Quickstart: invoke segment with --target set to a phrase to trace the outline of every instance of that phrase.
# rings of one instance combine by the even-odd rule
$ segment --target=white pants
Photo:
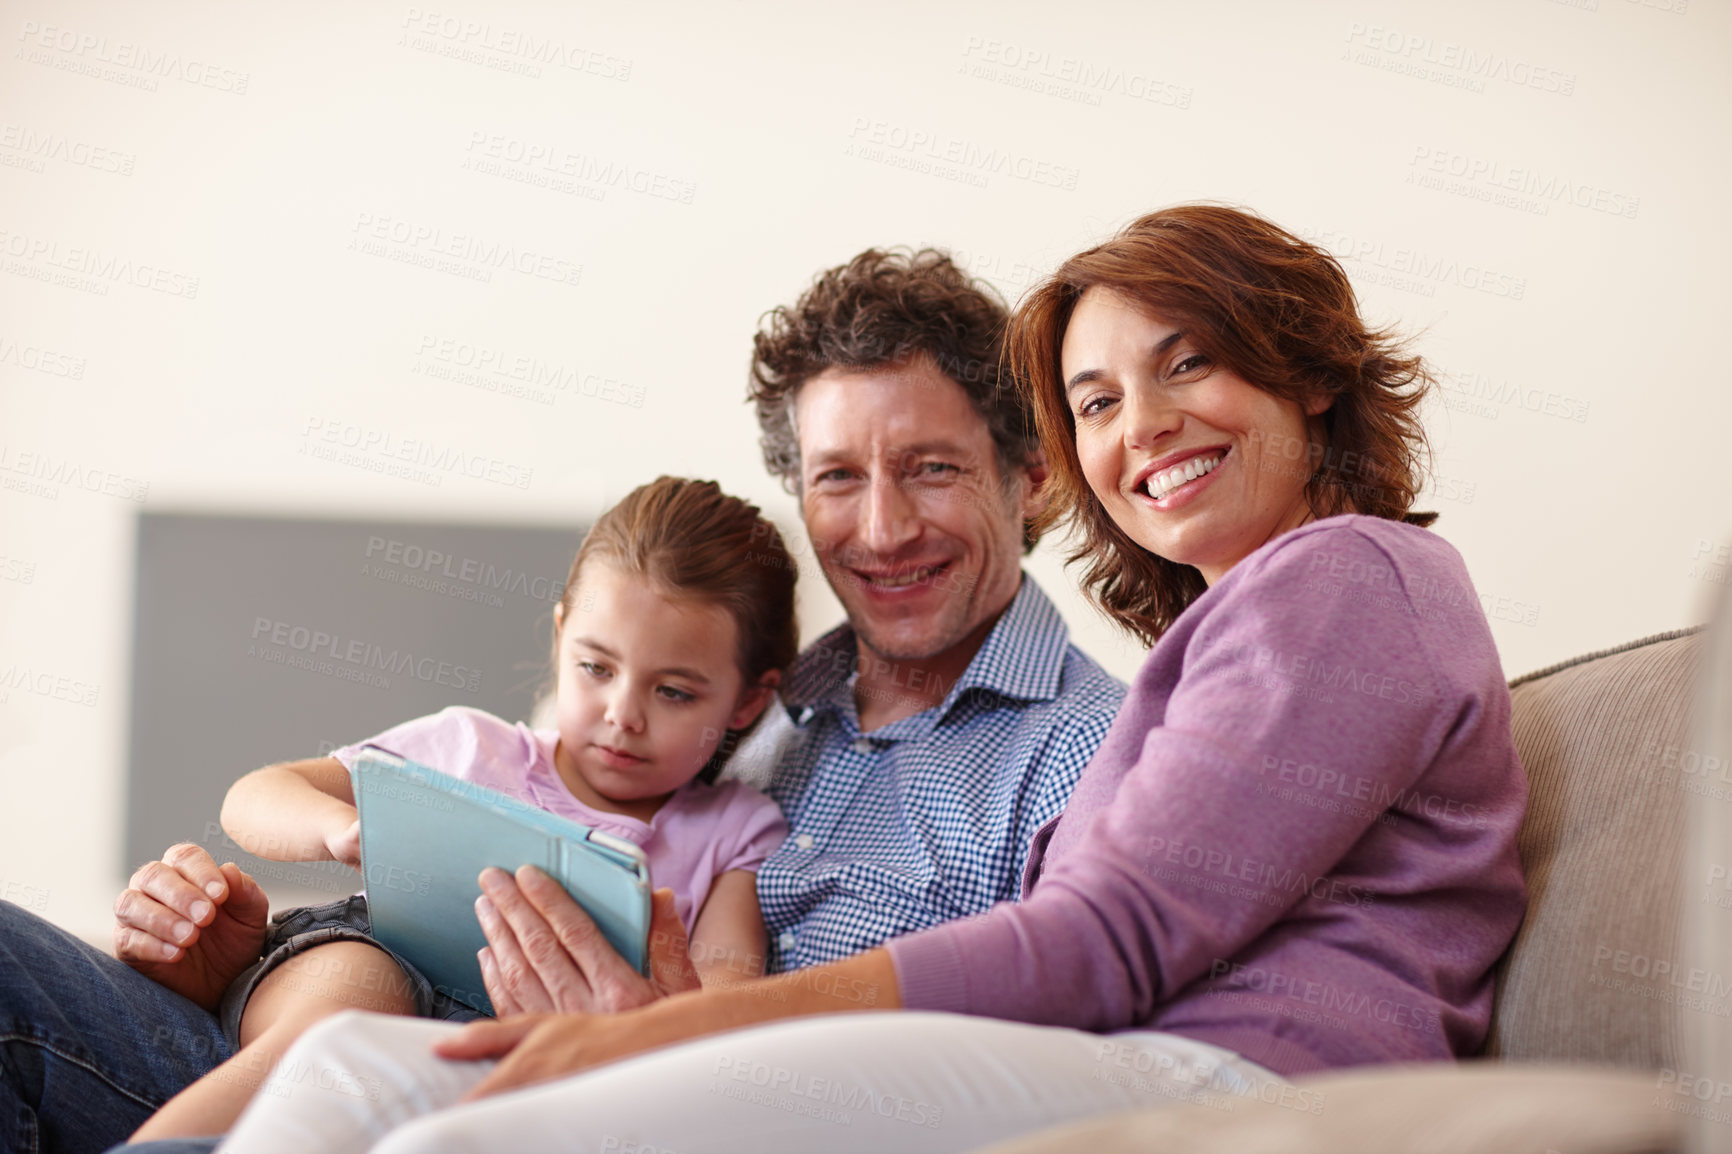
[[[429,1053],[431,1042],[458,1027],[447,1023],[348,1011],[319,1023],[292,1047],[219,1150],[223,1154],[577,1151],[619,1154],[680,1154],[963,1151],[1074,1119],[1171,1102],[1192,1101],[1231,1112],[1249,1095],[1279,1096],[1282,1078],[1226,1050],[1165,1032],[1102,1035],[950,1014],[900,1012],[813,1017],[698,1040],[565,1079],[461,1106],[451,1105],[495,1063],[442,1061]]]

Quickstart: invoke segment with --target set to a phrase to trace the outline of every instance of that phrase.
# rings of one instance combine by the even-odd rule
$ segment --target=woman
[[[1021,902],[901,939],[834,965],[675,997],[619,1015],[524,1017],[466,1028],[349,1018],[309,1035],[225,1149],[361,1149],[403,1121],[375,1150],[563,1149],[640,1150],[962,1150],[1088,1114],[1187,1097],[1230,1109],[1246,1093],[1306,1110],[1320,1105],[1285,1079],[1328,1068],[1387,1061],[1444,1060],[1475,1051],[1489,1026],[1493,965],[1516,930],[1526,901],[1514,843],[1526,789],[1509,731],[1509,701],[1491,636],[1459,556],[1409,511],[1419,486],[1421,364],[1360,322],[1347,278],[1329,254],[1244,211],[1188,205],[1151,214],[1066,264],[1019,307],[1010,340],[1013,373],[1030,391],[1053,478],[1049,519],[1076,522],[1087,589],[1119,623],[1153,645],[1119,716],[1060,819],[1038,834]],[[468,1091],[480,1100],[431,1114]]]

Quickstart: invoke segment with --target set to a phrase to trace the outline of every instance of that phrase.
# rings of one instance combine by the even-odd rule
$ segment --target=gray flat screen
[[[269,763],[315,756],[450,705],[470,705],[512,720],[526,720],[548,674],[553,612],[582,528],[324,520],[148,513],[138,519],[126,847],[128,870],[181,840],[202,844],[221,860],[235,860],[264,884],[276,903],[357,890],[358,874],[334,863],[289,865],[255,859],[229,842],[217,823],[225,791],[241,774]]]

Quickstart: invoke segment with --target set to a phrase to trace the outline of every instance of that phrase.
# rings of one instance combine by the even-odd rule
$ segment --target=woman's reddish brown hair
[[[1422,484],[1427,442],[1416,410],[1432,379],[1419,356],[1409,355],[1393,331],[1369,329],[1361,319],[1350,280],[1332,255],[1246,210],[1191,203],[1144,215],[1105,243],[1073,257],[1026,296],[1013,315],[1007,346],[1010,374],[1028,394],[1038,435],[1049,465],[1048,502],[1036,529],[1068,521],[1081,538],[1068,560],[1085,561],[1084,588],[1114,620],[1150,645],[1207,586],[1197,569],[1151,554],[1114,523],[1083,478],[1075,443],[1074,418],[1066,403],[1059,351],[1076,302],[1091,287],[1109,288],[1183,331],[1200,353],[1271,395],[1298,401],[1322,392],[1334,399],[1328,411],[1309,423],[1322,437],[1293,452],[1294,466],[1307,472],[1306,496],[1315,517],[1354,512],[1429,526],[1436,514],[1410,512]]]

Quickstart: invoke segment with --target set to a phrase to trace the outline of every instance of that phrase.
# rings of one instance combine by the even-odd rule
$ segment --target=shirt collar
[[[1060,691],[1069,630],[1057,610],[1031,577],[1024,573],[1017,593],[946,698],[932,713],[943,718],[968,690],[981,689],[1019,700],[1052,700]],[[804,724],[819,707],[836,706],[852,715],[851,687],[858,653],[857,637],[851,625],[845,623],[822,636],[800,655],[791,670],[784,697],[795,722]]]

